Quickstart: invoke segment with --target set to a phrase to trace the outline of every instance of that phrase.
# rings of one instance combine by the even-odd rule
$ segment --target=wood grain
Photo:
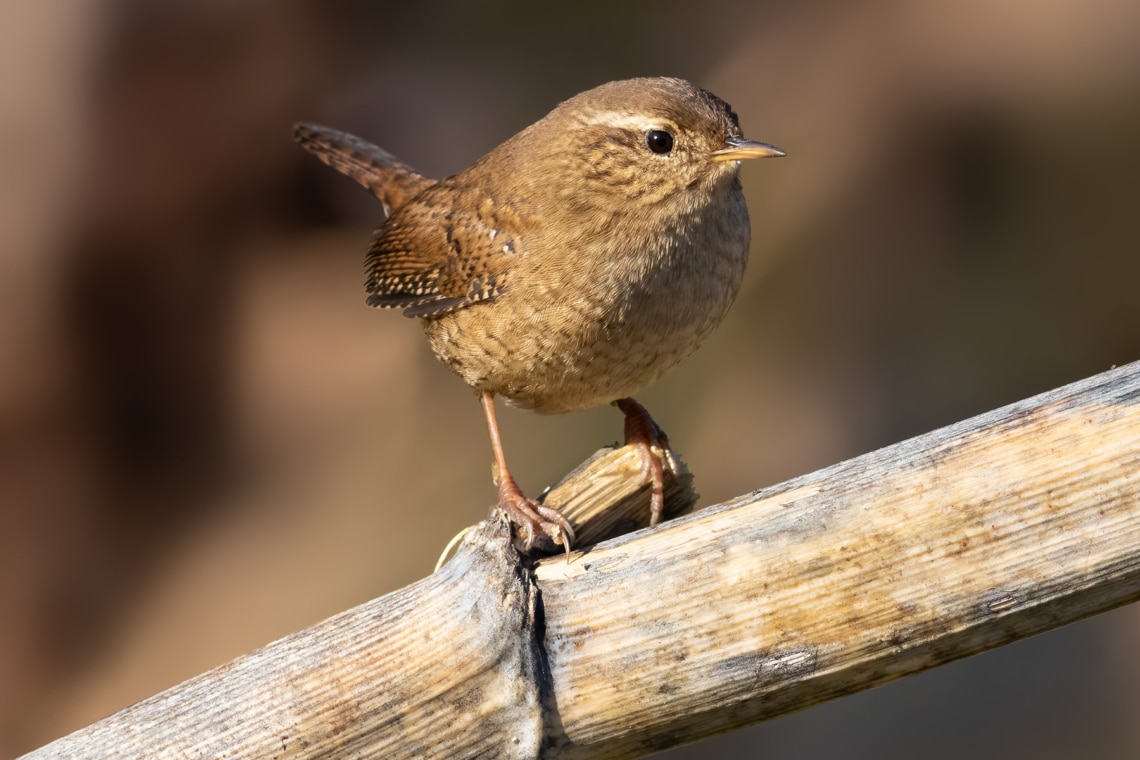
[[[1140,598],[1140,362],[675,520],[533,565],[514,554],[504,523],[490,519],[471,532],[452,561],[436,574],[182,684],[32,753],[26,758],[165,757],[313,758],[318,757],[633,757],[755,722],[1016,640]],[[601,496],[644,492],[628,450],[618,449],[578,470],[579,483],[547,497],[565,505],[577,489]]]
[[[540,660],[534,635],[535,588],[518,564],[504,520],[484,522],[470,534],[462,550],[439,572],[403,589],[343,613],[150,698],[25,756],[29,758],[311,758],[534,757],[541,743],[543,722],[539,696]]]
[[[536,570],[546,619],[545,645],[554,689],[551,707],[557,719],[547,757],[630,757],[759,721],[1044,631],[1140,597],[1140,363],[1131,365],[682,518],[657,531],[630,535],[597,547],[569,564],[547,560]]]

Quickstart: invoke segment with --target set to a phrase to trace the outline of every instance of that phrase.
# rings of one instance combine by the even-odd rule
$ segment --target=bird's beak
[[[738,161],[748,159],[775,157],[781,157],[786,155],[784,151],[772,145],[757,141],[749,140],[739,136],[731,136],[726,141],[729,147],[712,152],[712,158],[716,162]]]

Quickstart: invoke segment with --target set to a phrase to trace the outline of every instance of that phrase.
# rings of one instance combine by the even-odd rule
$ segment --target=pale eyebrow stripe
[[[584,126],[603,126],[641,130],[657,129],[676,130],[675,124],[666,119],[655,119],[647,116],[618,111],[605,111],[593,113],[579,122]]]

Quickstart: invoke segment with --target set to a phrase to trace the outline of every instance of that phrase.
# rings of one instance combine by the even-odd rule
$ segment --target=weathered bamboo
[[[557,709],[547,757],[629,757],[759,721],[1022,638],[1140,598],[1140,362],[1124,367],[671,522],[669,529],[626,536],[594,549],[570,564],[545,561],[536,570],[546,622],[545,645]]]
[[[535,757],[542,746],[544,713],[539,695],[549,693],[535,617],[537,595],[530,566],[521,564],[504,521],[488,520],[471,529],[455,557],[436,573],[408,587],[348,611],[188,681],[37,750],[25,758],[312,758]],[[630,446],[603,450],[579,466],[545,496],[545,502],[562,510],[582,541],[592,541],[648,523],[649,501],[638,450]],[[666,474],[666,518],[689,512],[696,500],[685,464],[672,460]]]
[[[1139,362],[638,533],[530,566],[516,561],[501,522],[482,523],[440,573],[207,673],[32,753],[28,758],[87,757],[631,757],[748,724],[1031,635],[1140,598],[1140,366]]]

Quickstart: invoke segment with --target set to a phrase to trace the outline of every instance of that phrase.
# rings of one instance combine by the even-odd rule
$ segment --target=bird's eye
[[[668,132],[661,130],[650,130],[646,136],[646,142],[650,150],[655,153],[664,155],[670,153],[674,144],[673,136]]]

